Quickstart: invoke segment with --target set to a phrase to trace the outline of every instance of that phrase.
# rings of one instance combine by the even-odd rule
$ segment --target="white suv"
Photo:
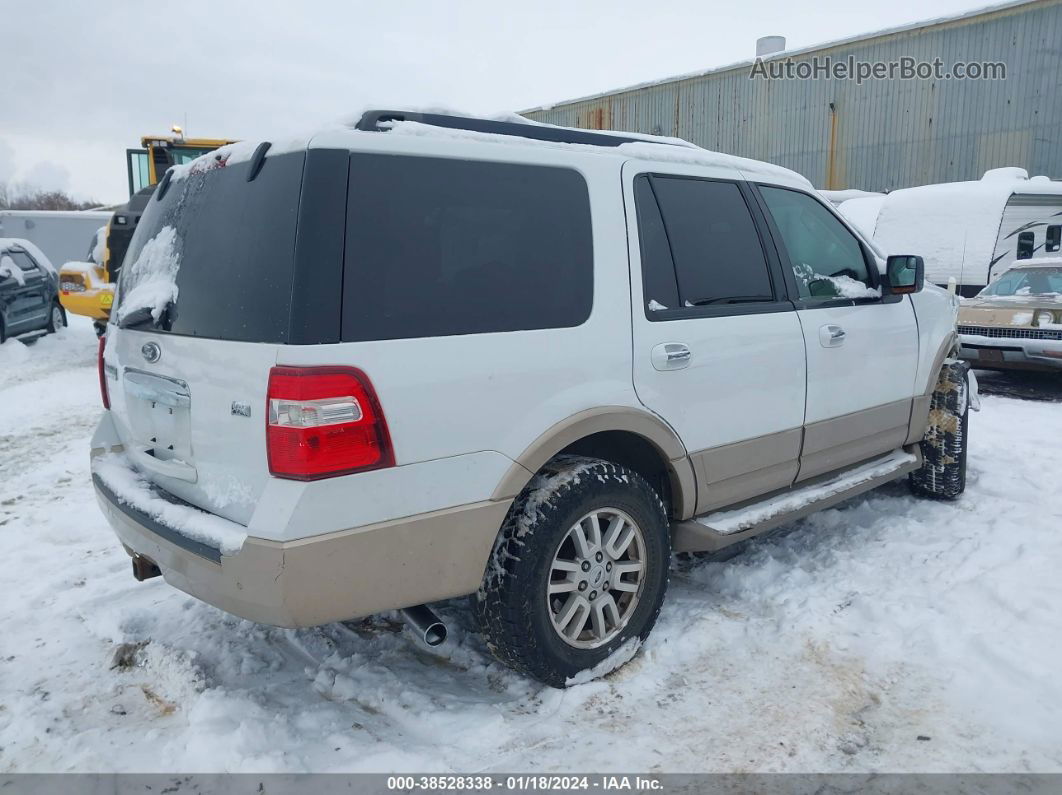
[[[968,381],[965,366],[954,360],[956,300],[924,282],[919,256],[883,259],[795,172],[707,151],[681,141],[427,114],[371,111],[356,125],[280,146],[237,144],[168,173],[145,210],[123,265],[116,306],[100,349],[100,378],[106,410],[93,440],[93,476],[101,507],[131,556],[137,578],[161,575],[175,587],[247,619],[289,627],[316,625],[401,608],[432,642],[444,636],[426,603],[469,594],[490,649],[505,663],[556,687],[621,664],[649,634],[665,595],[671,551],[715,551],[908,473],[917,492],[952,499],[964,489]]]

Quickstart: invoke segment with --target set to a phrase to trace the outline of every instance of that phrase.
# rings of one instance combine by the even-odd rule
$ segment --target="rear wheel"
[[[942,368],[932,396],[926,433],[921,443],[923,462],[922,467],[909,475],[910,489],[917,495],[931,498],[951,500],[958,498],[965,491],[968,439],[969,389],[968,367],[965,362],[949,361]]]
[[[499,536],[483,586],[473,601],[481,630],[493,654],[508,665],[551,686],[562,687],[602,675],[627,661],[649,634],[658,615],[666,589],[670,556],[668,524],[664,506],[655,490],[637,473],[609,462],[565,456],[548,464],[514,503]]]
[[[55,333],[59,329],[65,327],[67,323],[65,311],[58,300],[54,300],[50,312],[47,328],[47,333]]]

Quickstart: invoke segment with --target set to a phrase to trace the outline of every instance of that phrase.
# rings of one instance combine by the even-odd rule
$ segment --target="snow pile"
[[[801,263],[793,268],[796,278],[800,280],[809,295],[820,297],[832,297],[812,291],[811,287],[813,283],[827,282],[831,285],[835,296],[849,299],[878,298],[881,294],[880,288],[872,288],[863,282],[852,278],[846,275],[834,276],[829,276],[816,272],[812,266],[806,263]]]
[[[99,265],[103,264],[107,243],[108,225],[103,225],[95,233],[93,245],[90,254],[90,259],[94,264]]]
[[[570,687],[590,683],[610,674],[633,659],[641,645],[641,640],[637,637],[631,637],[611,654],[599,663],[591,668],[580,672],[573,676],[566,679],[565,686]]]
[[[766,522],[781,515],[802,509],[814,502],[826,499],[870,481],[896,471],[906,464],[916,461],[916,456],[902,451],[898,451],[809,487],[782,494],[749,507],[736,510],[716,512],[695,520],[723,535],[736,533]]]
[[[152,317],[157,323],[169,304],[176,302],[178,293],[176,278],[180,263],[179,245],[176,229],[171,226],[165,226],[143,246],[135,262],[123,269],[121,302],[116,313],[116,319],[119,323],[133,312],[150,308]]]
[[[11,257],[6,254],[0,254],[0,279],[7,278],[13,278],[20,286],[25,284],[25,278],[21,269],[14,261]]]
[[[100,478],[122,503],[131,506],[190,539],[203,543],[218,549],[224,554],[233,554],[239,551],[247,537],[245,528],[215,515],[204,512],[190,506],[173,503],[158,496],[149,482],[134,469],[123,454],[109,453],[92,459],[92,472]]]

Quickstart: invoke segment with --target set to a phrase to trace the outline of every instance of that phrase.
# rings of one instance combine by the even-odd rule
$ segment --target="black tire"
[[[598,666],[634,638],[644,642],[656,621],[666,592],[670,562],[670,537],[666,510],[658,493],[637,473],[613,463],[582,457],[559,457],[545,466],[515,501],[500,532],[480,591],[471,598],[478,623],[490,651],[503,663],[552,687],[567,687],[572,677]],[[641,590],[619,634],[595,648],[577,648],[563,639],[553,625],[547,595],[554,558],[573,526],[589,513],[608,508],[624,512],[640,527],[645,559]]]
[[[65,309],[56,298],[50,309],[47,330],[48,333],[55,333],[59,328],[67,326],[67,319]]]
[[[948,361],[942,368],[935,388],[932,394],[927,429],[921,444],[924,464],[908,476],[911,489],[916,495],[934,499],[955,500],[964,492],[966,483],[969,405],[969,380],[967,363],[958,361]]]

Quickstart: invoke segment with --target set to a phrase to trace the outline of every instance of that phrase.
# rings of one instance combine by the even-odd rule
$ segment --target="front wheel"
[[[964,362],[952,360],[944,364],[932,395],[926,433],[921,443],[923,462],[921,468],[909,474],[909,481],[912,491],[917,495],[936,499],[955,500],[964,492],[966,481],[970,392],[968,366]]]
[[[667,584],[670,559],[669,531],[665,508],[657,492],[637,473],[612,463],[590,458],[560,457],[545,466],[513,504],[500,534],[483,585],[473,601],[478,621],[491,652],[504,663],[551,686],[563,687],[603,675],[625,663],[649,634],[660,611]]]
[[[67,325],[67,321],[65,311],[57,299],[52,303],[47,328],[47,333],[54,333]]]

